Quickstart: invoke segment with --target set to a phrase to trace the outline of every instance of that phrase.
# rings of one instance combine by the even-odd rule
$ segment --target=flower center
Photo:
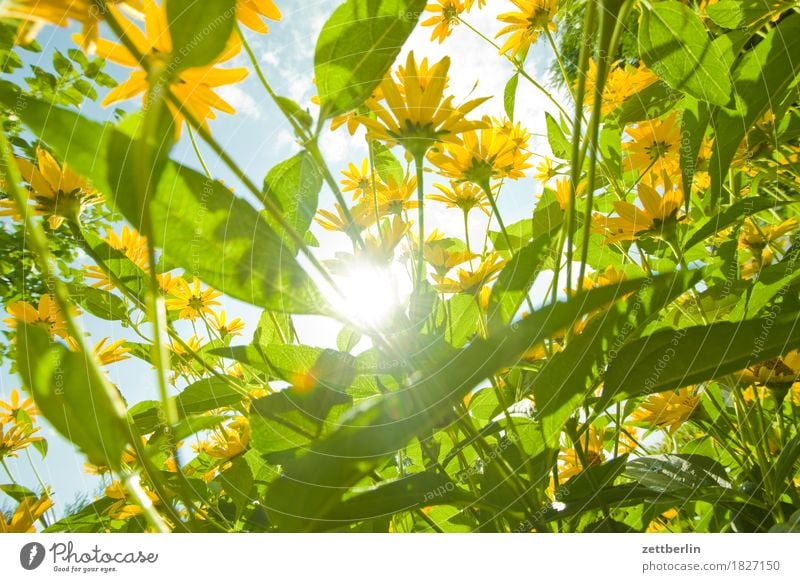
[[[660,141],[654,140],[651,145],[645,147],[645,151],[646,151],[650,159],[654,162],[661,158],[665,157],[669,152],[672,145],[664,141]]]

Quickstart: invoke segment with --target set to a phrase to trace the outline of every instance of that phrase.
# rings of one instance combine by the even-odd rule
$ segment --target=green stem
[[[425,280],[425,269],[424,248],[425,240],[424,217],[424,175],[423,171],[424,155],[418,154],[414,156],[416,173],[418,206],[418,241],[416,263],[416,274],[415,295],[418,296],[422,289],[422,285]]]
[[[213,180],[213,177],[200,151],[192,128],[188,126],[188,132],[193,149],[200,164],[207,178]]]
[[[0,462],[12,484],[17,485],[17,482],[3,458],[0,458]]]
[[[555,257],[554,272],[553,278],[556,282],[553,288],[552,302],[556,302],[559,275],[561,267],[561,255],[566,241],[567,285],[567,295],[571,296],[572,282],[572,269],[573,241],[576,219],[576,203],[577,191],[581,173],[581,128],[583,117],[583,109],[586,85],[586,73],[591,49],[588,43],[582,43],[579,56],[578,73],[578,84],[575,96],[575,116],[574,121],[571,160],[571,177],[570,199],[567,206],[567,218],[559,234],[559,241]],[[587,9],[583,28],[584,34],[591,35],[595,29],[595,23],[597,8],[597,0],[590,0]]]
[[[364,243],[358,228],[339,188],[325,160],[319,153],[316,141],[316,136],[312,136],[307,129],[301,125],[286,104],[286,100],[281,99],[271,86],[261,68],[257,58],[249,44],[241,28],[237,23],[237,29],[246,53],[256,73],[261,85],[291,125],[295,133],[312,156],[320,169],[326,182],[333,192],[342,209],[343,214],[348,223],[347,233],[360,248],[364,249]]]
[[[565,118],[569,117],[568,113],[561,103],[542,85],[538,82],[525,71],[521,63],[508,55],[500,52],[500,46],[466,21],[459,17],[459,22],[463,24],[470,30],[494,48],[514,66],[515,72],[521,76],[534,86],[538,90],[563,114]]]

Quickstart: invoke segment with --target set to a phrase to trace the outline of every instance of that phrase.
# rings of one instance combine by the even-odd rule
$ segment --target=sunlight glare
[[[360,324],[379,327],[389,321],[394,313],[405,306],[411,292],[411,282],[407,273],[399,264],[393,263],[387,267],[367,262],[361,262],[349,266],[343,275],[335,279],[345,298],[338,297],[333,301],[334,307],[353,321]]]

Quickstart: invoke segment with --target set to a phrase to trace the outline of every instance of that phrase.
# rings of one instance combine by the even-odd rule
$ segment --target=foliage
[[[6,346],[24,388],[0,403],[0,457],[6,476],[1,531],[140,532],[324,531],[397,532],[790,531],[800,508],[800,358],[797,194],[800,126],[797,94],[800,18],[793,3],[679,2],[512,0],[495,40],[473,27],[483,1],[346,0],[329,16],[316,43],[313,72],[319,94],[311,109],[275,92],[248,41],[281,16],[273,2],[145,0],[62,14],[82,28],[70,49],[42,51],[34,39],[38,22],[58,15],[58,1],[0,8],[2,235],[0,291],[6,311]],[[209,121],[236,111],[216,90],[241,81],[250,71],[294,132],[301,150],[252,179],[216,138]],[[488,97],[451,94],[449,57],[434,62],[402,48],[416,28],[445,44],[458,24],[482,40],[512,72],[497,108],[508,118],[483,117]],[[56,518],[52,510],[59,482],[31,490],[17,483],[6,461],[49,449],[39,430],[44,422],[76,446],[103,485],[97,495],[80,497]],[[541,91],[552,107],[539,115],[551,153],[545,156],[514,112],[522,85]],[[329,130],[365,139],[366,159],[349,161],[338,180],[318,144]],[[135,400],[108,372],[121,360],[137,360],[158,398]],[[331,346],[310,345],[298,330],[312,317],[340,331]],[[555,52],[554,83],[531,76],[532,54],[545,43]],[[531,214],[513,223],[504,214],[506,197],[528,192]],[[94,101],[104,106],[143,95],[139,111],[101,116]],[[236,180],[232,186],[213,175],[196,141],[200,140]],[[173,147],[184,139],[194,144],[199,170],[177,161]],[[436,205],[464,229],[444,234],[430,224]],[[259,309],[259,321],[221,309],[228,298]],[[131,70],[117,80],[104,70],[104,57]],[[38,52],[52,60],[52,71],[27,61]],[[244,48],[248,68],[227,64]],[[117,336],[95,338],[99,320]]]

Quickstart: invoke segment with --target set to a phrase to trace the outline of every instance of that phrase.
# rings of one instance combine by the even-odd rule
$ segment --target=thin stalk
[[[507,58],[515,68],[515,72],[521,76],[534,86],[538,90],[563,114],[565,118],[569,118],[569,115],[561,103],[543,86],[527,73],[524,69],[522,64],[508,55],[500,52],[500,46],[466,21],[459,17],[459,22],[463,24],[470,30],[498,51],[498,53]]]
[[[470,243],[469,232],[468,211],[464,210],[463,213],[463,219],[465,236],[465,240],[467,251],[467,253],[471,255],[471,247]],[[473,259],[471,256],[469,260],[470,269],[473,269]]]
[[[423,171],[424,155],[418,153],[414,158],[416,173],[417,188],[418,208],[418,242],[416,262],[416,273],[415,294],[418,295],[421,291],[425,276],[424,244],[425,240],[424,217],[424,175]]]
[[[6,463],[4,458],[0,458],[0,463],[12,484],[17,484],[17,482]]]
[[[290,124],[298,137],[309,152],[322,172],[325,180],[333,192],[342,208],[342,212],[348,223],[347,233],[358,247],[364,249],[364,242],[343,196],[324,159],[319,153],[316,141],[316,136],[312,136],[308,130],[301,125],[291,111],[287,108],[285,100],[281,99],[271,86],[261,68],[257,58],[240,26],[237,23],[237,29],[246,53],[263,88],[273,101]]]
[[[200,164],[207,178],[213,180],[213,177],[200,151],[192,128],[188,126],[188,133],[193,149]]]
[[[563,60],[556,44],[550,30],[546,27],[544,27],[544,32],[558,65],[568,91],[573,99],[575,99],[569,80]]]
[[[585,97],[588,65],[590,54],[593,50],[588,42],[582,44],[579,56],[578,75],[578,84],[575,99],[575,119],[571,157],[570,196],[567,208],[566,237],[567,298],[572,295],[572,267],[574,247],[574,235],[576,227],[577,215],[576,209],[577,193],[580,181],[583,160],[581,156],[581,123],[583,119],[583,109]],[[597,5],[600,0],[589,0],[584,27],[585,34],[592,35],[595,29],[595,21],[597,17]],[[560,255],[555,264],[557,274],[560,266]],[[591,191],[593,184],[589,183],[587,187]]]

